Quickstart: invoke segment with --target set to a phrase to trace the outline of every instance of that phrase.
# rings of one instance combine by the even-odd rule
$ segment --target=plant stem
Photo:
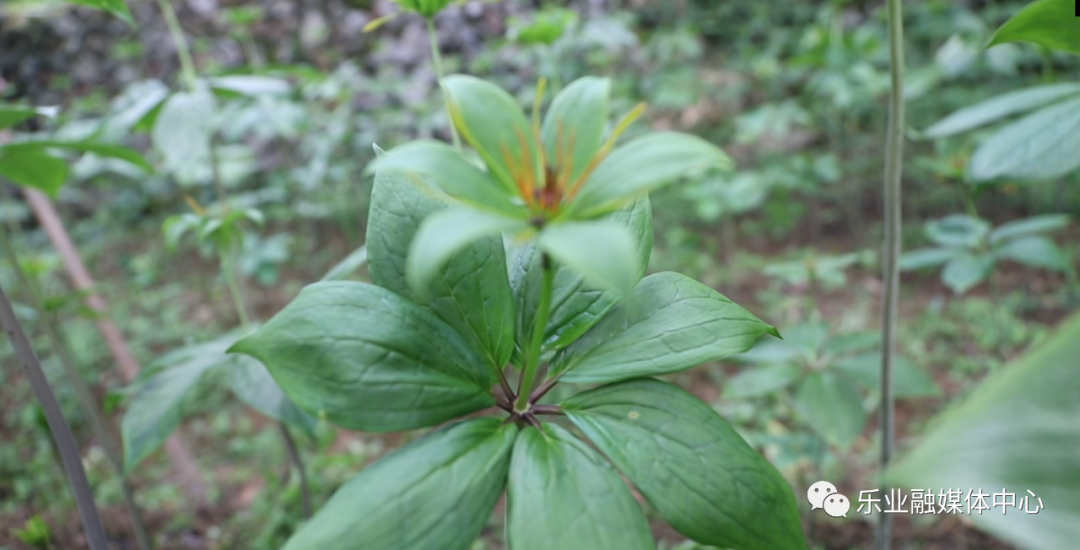
[[[309,487],[305,469],[301,457],[294,439],[285,423],[280,422],[278,423],[290,460],[297,469],[300,479],[303,509],[305,519],[310,518],[312,513]]]
[[[180,62],[182,75],[186,86],[189,91],[194,91],[197,84],[197,74],[186,38],[175,11],[172,7],[169,0],[156,0],[166,22]]]
[[[17,279],[32,307],[44,317],[43,327],[47,337],[71,382],[84,413],[88,419],[95,438],[99,441],[114,472],[121,484],[121,490],[138,546],[142,550],[150,550],[152,545],[134,499],[133,493],[130,485],[123,475],[121,454],[118,447],[106,428],[107,423],[90,390],[80,375],[65,339],[60,331],[61,324],[47,312],[42,303],[40,289],[34,280],[24,270],[2,224],[0,224],[0,243],[9,262],[13,267]]]
[[[538,368],[541,347],[549,317],[552,294],[552,289],[555,271],[553,267],[551,258],[545,252],[540,260],[543,272],[540,299],[531,337],[531,340],[522,376],[521,385],[515,404],[515,411],[522,414],[528,411],[530,406],[529,400],[530,394]]]
[[[91,550],[107,550],[107,542],[104,531],[82,463],[80,454],[73,435],[30,343],[14,312],[8,297],[0,286],[0,323],[10,339],[16,355],[23,366],[44,412],[49,427],[58,448],[74,494],[78,511],[82,521]]]
[[[442,58],[440,53],[438,39],[433,17],[428,17],[426,21],[431,44],[433,66],[440,86],[445,76],[443,67]],[[450,122],[449,125],[453,143],[456,149],[461,150],[461,141],[450,113],[449,103],[449,99],[445,94],[445,90],[443,90],[444,102]]]
[[[900,240],[902,211],[901,198],[901,184],[905,120],[904,87],[903,12],[902,0],[888,0],[889,43],[891,86],[884,183],[885,219],[884,272],[885,286],[882,311],[882,330],[883,334],[881,392],[881,444],[880,469],[883,473],[892,459],[895,432],[894,414],[893,372],[896,337],[898,298],[900,278],[898,264],[901,246]],[[877,537],[877,550],[888,550],[891,546],[891,515],[882,513],[879,517]]]
[[[220,252],[222,268],[228,287],[230,295],[232,299],[242,327],[246,329],[250,326],[250,321],[244,297],[240,288],[238,270],[235,260],[237,246],[233,245],[231,250]]]

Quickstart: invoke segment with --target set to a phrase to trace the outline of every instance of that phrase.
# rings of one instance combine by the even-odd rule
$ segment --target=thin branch
[[[278,422],[279,427],[285,442],[285,446],[291,462],[297,468],[300,479],[303,509],[305,518],[310,518],[312,513],[309,485],[304,465],[296,444],[287,426],[282,422]]]
[[[566,414],[560,407],[551,405],[535,405],[531,408],[531,412],[536,414],[551,415],[564,415]]]
[[[904,85],[903,14],[902,0],[888,0],[889,43],[891,84],[888,131],[885,166],[884,191],[885,201],[884,290],[882,314],[883,347],[881,381],[881,446],[880,469],[883,473],[892,459],[895,433],[894,414],[893,372],[896,338],[898,298],[900,278],[898,266],[901,244],[901,184],[905,120],[903,91]],[[877,550],[889,550],[891,546],[891,515],[880,514],[877,535]]]
[[[552,389],[558,384],[558,376],[547,380],[530,396],[529,400],[530,404],[535,404],[541,399]]]
[[[104,530],[99,516],[74,437],[28,339],[14,312],[8,297],[0,286],[0,323],[7,334],[39,400],[71,484],[77,506],[91,550],[107,550],[107,543]]]

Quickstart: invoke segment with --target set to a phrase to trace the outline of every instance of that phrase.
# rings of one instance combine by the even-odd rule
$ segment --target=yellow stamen
[[[367,33],[377,29],[398,16],[400,12],[396,12],[375,19],[365,24],[362,30],[363,33]]]
[[[205,215],[205,209],[199,205],[195,199],[189,194],[185,194],[184,199],[187,204],[191,207],[194,212],[200,216]]]
[[[627,129],[644,113],[647,108],[647,104],[643,102],[637,105],[626,114],[622,118],[617,125],[600,151],[606,152],[611,150],[614,146],[615,142],[621,135]]]
[[[538,82],[535,94],[532,116],[533,129],[534,133],[537,137],[537,141],[540,141],[541,121],[541,106],[547,82],[546,78],[542,77]]]

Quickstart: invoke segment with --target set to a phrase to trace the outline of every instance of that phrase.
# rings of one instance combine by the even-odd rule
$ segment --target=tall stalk
[[[888,0],[889,45],[891,85],[884,182],[885,216],[884,273],[885,286],[882,311],[882,330],[883,334],[881,392],[882,399],[881,414],[881,444],[880,469],[883,473],[892,459],[895,433],[894,416],[893,372],[896,342],[897,312],[900,277],[898,265],[901,245],[900,239],[902,210],[901,203],[901,186],[905,116],[903,91],[904,85],[903,16],[902,0]],[[891,543],[891,515],[882,513],[879,517],[877,540],[877,550],[889,550]]]
[[[191,92],[196,88],[197,80],[197,74],[186,38],[175,11],[168,0],[157,0],[158,7],[161,11],[167,25],[179,59],[185,85]]]
[[[0,246],[9,262],[13,267],[19,283],[33,308],[45,317],[42,325],[52,347],[73,387],[82,409],[88,420],[94,436],[100,443],[113,470],[120,482],[122,495],[133,529],[138,547],[142,550],[150,550],[152,545],[134,498],[130,484],[123,474],[122,459],[119,446],[112,438],[107,429],[107,423],[90,390],[80,375],[66,340],[61,333],[61,324],[51,315],[47,314],[42,302],[40,289],[34,280],[24,270],[14,248],[7,235],[7,231],[0,224]]]
[[[434,22],[434,16],[426,18],[432,53],[432,61],[440,87],[445,76],[439,47],[438,38]],[[461,142],[456,128],[451,117],[449,125],[453,142],[456,149],[461,150]],[[445,96],[445,90],[441,90],[444,95],[444,103],[446,107],[448,116],[450,116],[449,102],[449,98]]]
[[[521,414],[526,413],[530,406],[530,394],[538,370],[540,355],[540,351],[544,338],[545,331],[549,318],[555,269],[549,256],[545,252],[542,256],[541,265],[543,271],[540,298],[521,380],[518,394],[514,407],[515,412]]]
[[[44,412],[48,425],[61,455],[61,459],[68,476],[78,509],[91,550],[108,550],[105,533],[86,475],[75,439],[28,339],[14,312],[12,305],[2,287],[0,285],[0,323],[10,339],[18,359],[24,368]]]

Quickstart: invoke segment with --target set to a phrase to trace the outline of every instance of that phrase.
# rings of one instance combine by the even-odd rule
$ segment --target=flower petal
[[[532,194],[543,177],[543,168],[534,132],[516,100],[506,92],[494,85],[474,77],[462,75],[454,75],[444,79],[442,83],[447,95],[449,108],[455,125],[469,144],[476,150],[487,165],[491,174],[509,190],[524,197],[528,201],[532,201]]]
[[[395,148],[379,157],[368,166],[367,171],[399,172],[418,176],[452,197],[470,205],[509,216],[522,218],[528,215],[524,205],[514,203],[517,197],[466,159],[452,147],[437,141],[417,141]]]
[[[647,135],[614,150],[597,168],[585,183],[571,205],[569,215],[574,218],[589,218],[612,211],[621,207],[631,198],[665,185],[682,176],[711,168],[729,170],[733,168],[733,162],[721,149],[698,137],[686,134],[667,132]]]
[[[545,116],[542,129],[542,136],[548,164],[557,168],[565,183],[572,183],[585,171],[600,148],[609,115],[610,80],[606,78],[584,77],[573,82],[555,97]]]

